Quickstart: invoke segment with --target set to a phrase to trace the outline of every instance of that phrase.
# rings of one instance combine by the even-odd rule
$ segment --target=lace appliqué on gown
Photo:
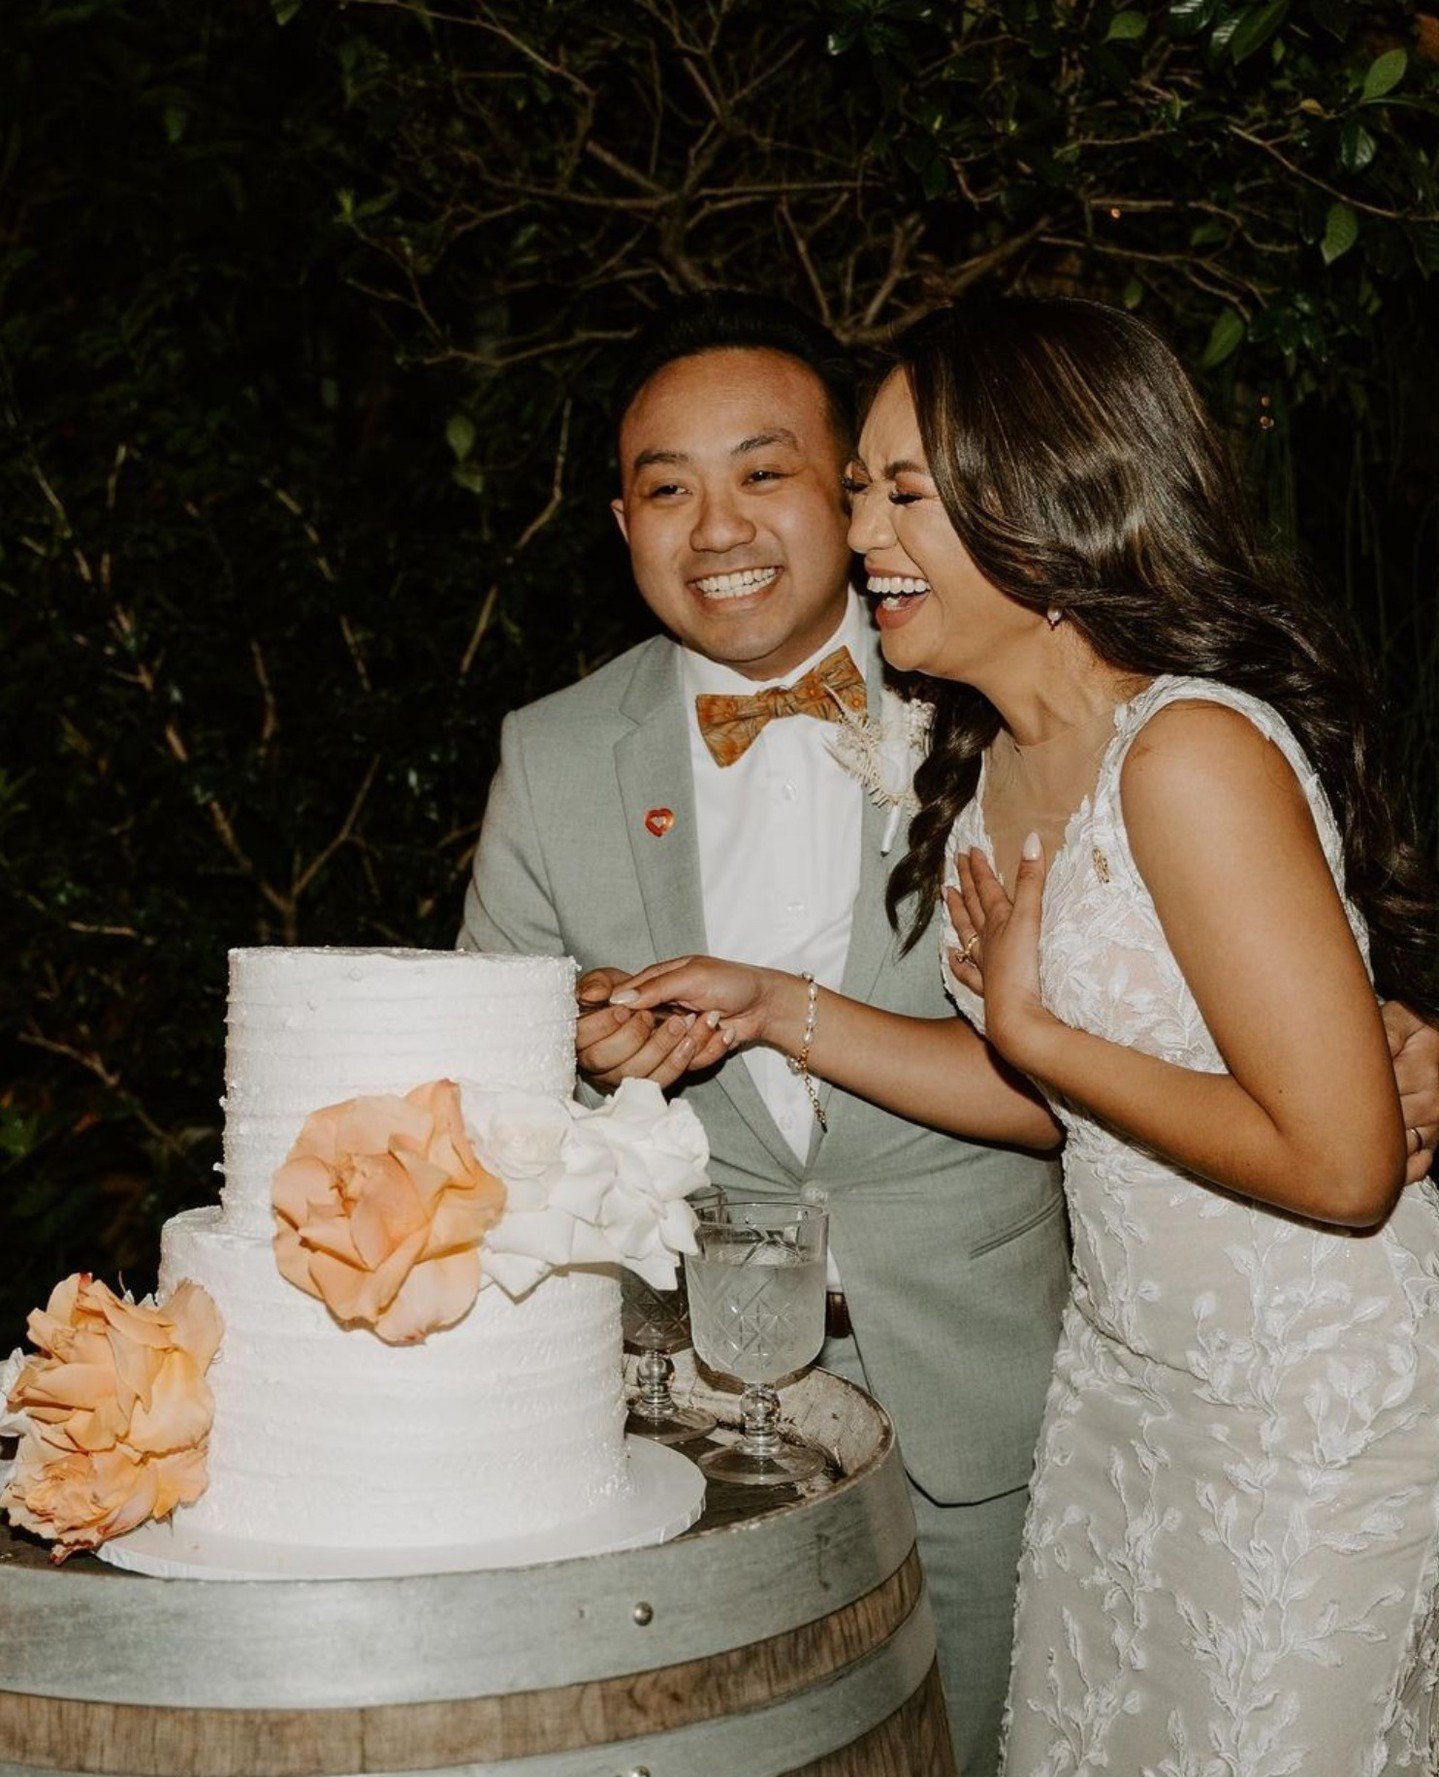
[[[1073,1284],[1040,1440],[1021,1567],[1005,1768],[1008,1777],[1296,1777],[1382,1777],[1439,1771],[1439,1412],[1439,1197],[1430,1185],[1409,1188],[1383,1229],[1363,1236],[1312,1224],[1224,1196],[1058,1102],[1066,1132],[1065,1185],[1074,1238]],[[1067,1023],[1193,1069],[1220,1073],[1224,1065],[1169,948],[1128,846],[1119,800],[1119,772],[1131,740],[1159,707],[1194,698],[1237,708],[1282,750],[1306,790],[1329,864],[1343,889],[1341,840],[1317,777],[1279,715],[1249,695],[1208,682],[1163,677],[1119,710],[1093,795],[1075,814],[1046,882],[1040,974],[1045,1002]],[[946,866],[961,847],[987,845],[978,795],[956,822]],[[983,1006],[942,965],[959,1009],[983,1030]],[[1351,906],[1349,920],[1367,956],[1364,928]]]

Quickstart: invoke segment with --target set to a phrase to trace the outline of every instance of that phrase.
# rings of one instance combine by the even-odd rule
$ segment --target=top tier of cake
[[[361,1095],[398,1093],[441,1077],[475,1082],[488,1089],[512,1088],[567,1097],[574,1091],[575,963],[562,959],[416,950],[262,948],[231,951],[225,1101],[223,1225],[228,1232],[268,1237],[273,1230],[271,1184],[308,1115],[322,1107]]]

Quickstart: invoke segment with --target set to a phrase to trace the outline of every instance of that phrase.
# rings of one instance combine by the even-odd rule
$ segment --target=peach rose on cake
[[[274,1176],[272,1198],[278,1225],[274,1240],[278,1268],[287,1279],[322,1302],[342,1324],[367,1326],[389,1344],[412,1344],[464,1317],[474,1303],[481,1277],[479,1247],[505,1208],[505,1186],[478,1162],[465,1129],[457,1086],[449,1080],[423,1084],[403,1097],[386,1095],[358,1098],[318,1110],[307,1119],[290,1153]]]
[[[56,1542],[53,1559],[60,1562],[77,1549],[87,1549],[198,1498],[207,1483],[205,1450],[213,1415],[213,1397],[204,1376],[222,1335],[222,1320],[209,1294],[196,1284],[183,1282],[163,1305],[119,1297],[87,1274],[74,1274],[55,1287],[45,1309],[32,1312],[26,1328],[40,1355],[7,1364],[7,1430],[18,1423],[22,1439],[0,1500],[14,1523]]]

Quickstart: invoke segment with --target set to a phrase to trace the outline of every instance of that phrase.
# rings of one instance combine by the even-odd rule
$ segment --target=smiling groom
[[[602,1090],[635,1073],[682,1092],[706,1125],[715,1181],[743,1198],[792,1200],[811,1187],[828,1198],[833,1256],[831,1330],[820,1362],[869,1388],[893,1416],[908,1471],[960,1768],[969,1777],[993,1771],[1008,1666],[1017,1552],[1031,1462],[1066,1287],[1067,1261],[1056,1167],[1046,1159],[962,1143],[822,1087],[825,1129],[783,1057],[757,1049],[697,1077],[684,1071],[703,1051],[704,1031],[603,1005],[611,980],[660,959],[696,950],[813,974],[822,984],[911,1015],[947,1017],[934,936],[901,957],[884,912],[886,816],[830,751],[836,705],[878,711],[882,672],[874,630],[852,590],[842,478],[852,446],[853,365],[827,332],[784,303],[718,292],[677,303],[636,345],[619,393],[621,490],[615,506],[641,594],[666,629],[572,687],[508,716],[467,900],[462,943],[492,950],[575,955],[593,976],[579,1033],[581,1071]]]

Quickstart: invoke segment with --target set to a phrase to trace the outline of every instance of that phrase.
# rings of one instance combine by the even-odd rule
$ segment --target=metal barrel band
[[[523,1758],[424,1766],[371,1766],[363,1751],[345,1777],[410,1771],[412,1777],[550,1777],[625,1777],[642,1767],[653,1777],[761,1777],[782,1777],[850,1745],[900,1711],[923,1685],[936,1657],[932,1616],[926,1608],[912,1610],[888,1641],[822,1684],[765,1707],[656,1734]],[[35,1777],[42,1769],[52,1777],[93,1777],[93,1770],[11,1763],[0,1764],[0,1777]],[[114,1772],[110,1777],[144,1777],[144,1773]]]

